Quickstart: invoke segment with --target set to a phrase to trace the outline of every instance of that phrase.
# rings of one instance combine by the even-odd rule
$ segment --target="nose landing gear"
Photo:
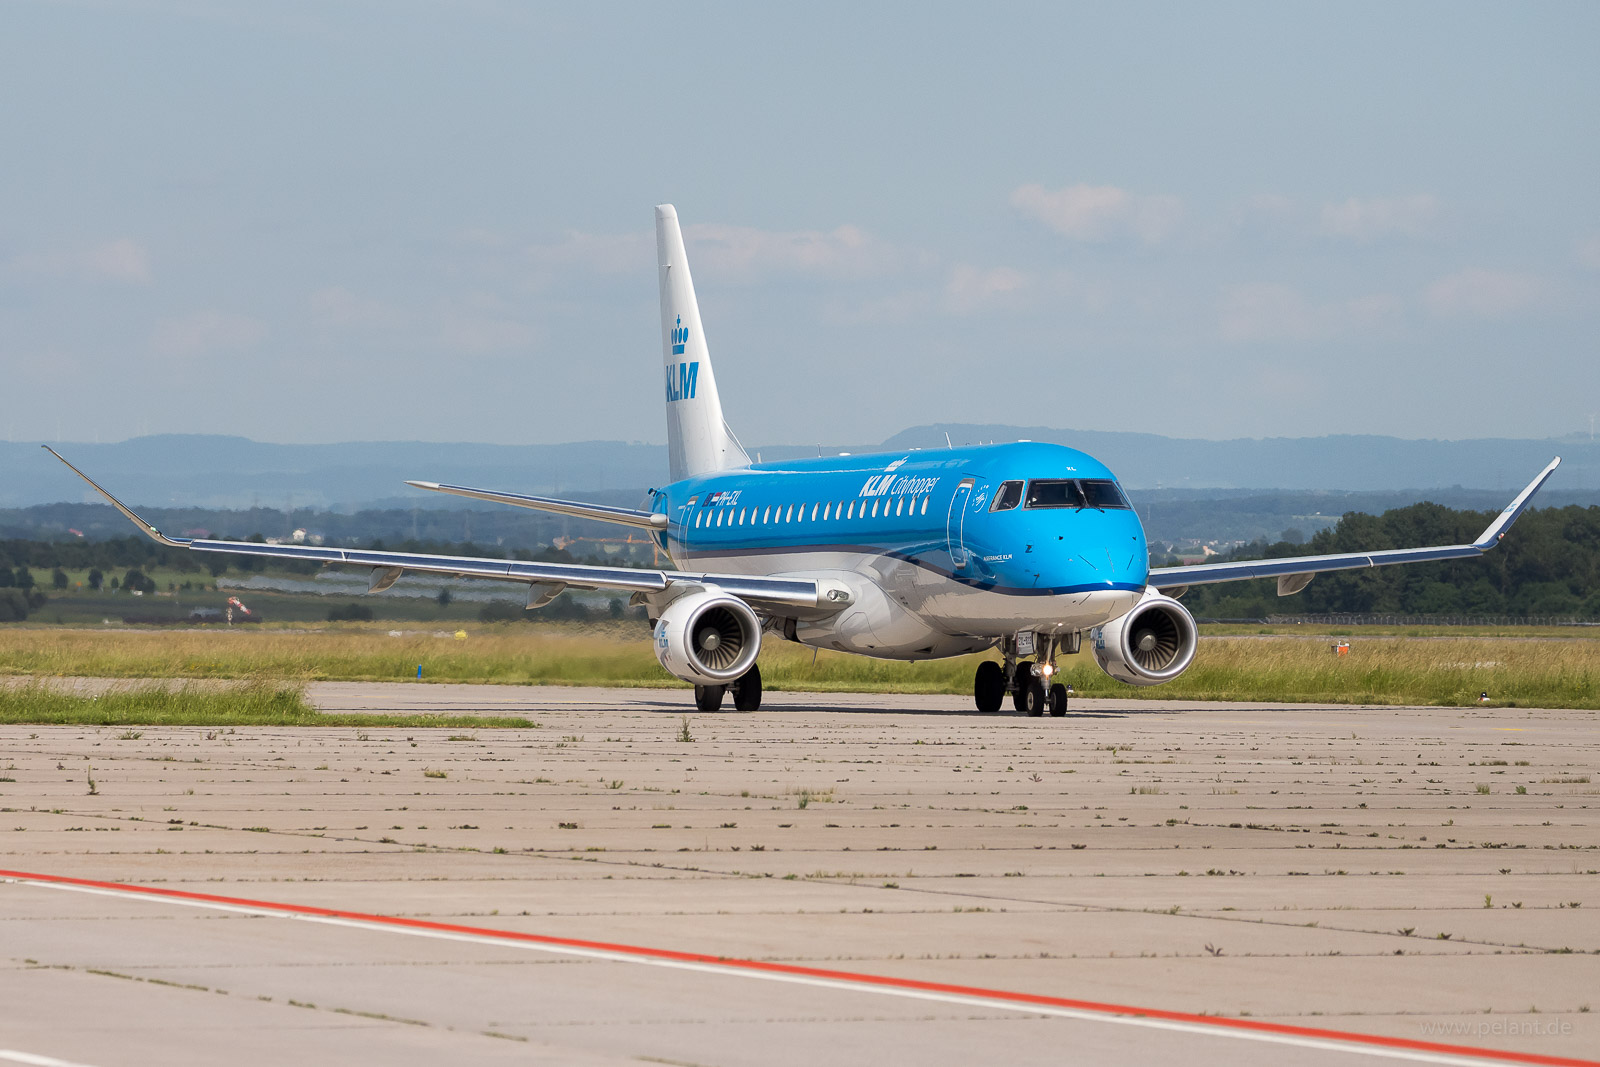
[[[1055,661],[1057,653],[1074,654],[1080,650],[1081,634],[1073,632],[1059,638],[1055,635],[1028,634],[1003,638],[1001,644],[1004,665],[987,660],[977,666],[974,683],[975,704],[981,713],[992,714],[998,711],[1007,692],[1011,693],[1013,705],[1018,714],[1036,717],[1048,712],[1055,717],[1066,716],[1070,692],[1064,684],[1052,681],[1057,671]],[[1037,654],[1037,661],[1018,660],[1020,646]]]

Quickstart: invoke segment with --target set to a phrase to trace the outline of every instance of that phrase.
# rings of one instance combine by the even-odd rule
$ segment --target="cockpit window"
[[[1028,482],[1026,502],[1025,506],[1030,509],[1039,508],[1080,508],[1085,505],[1077,481],[1064,479],[1036,479]]]
[[[1108,509],[1114,508],[1127,509],[1131,506],[1115,481],[1107,480],[1082,480],[1080,484],[1087,506]]]
[[[1023,490],[1023,481],[1004,481],[996,492],[990,511],[996,512],[1014,509],[1022,502]]]
[[[1067,508],[1128,509],[1130,505],[1114,481],[1101,480],[1036,479],[1028,482],[1025,507],[1030,509],[1039,508]]]

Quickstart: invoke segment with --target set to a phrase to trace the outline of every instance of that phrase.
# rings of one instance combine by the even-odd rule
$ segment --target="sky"
[[[600,439],[665,441],[652,206],[678,208],[727,418],[746,444],[870,443],[926,422],[996,423],[1212,438],[1379,434],[1410,438],[1547,437],[1590,432],[1600,403],[1600,5],[1589,3],[934,4],[603,4],[8,0],[0,13],[0,429],[9,440],[113,441],[154,433],[228,433],[284,443],[384,440],[546,443]]]

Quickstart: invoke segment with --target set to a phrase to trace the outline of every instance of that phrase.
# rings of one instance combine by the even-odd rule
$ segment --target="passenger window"
[[[872,502],[871,513],[871,517],[876,518],[878,514],[879,506],[879,501],[875,498]]]
[[[848,506],[847,518],[852,519],[855,517],[856,502],[852,500]]]
[[[996,512],[1014,509],[1022,502],[1023,490],[1023,482],[1019,480],[1013,481],[1003,481],[996,493],[990,511]]]
[[[1085,505],[1076,481],[1065,479],[1036,479],[1029,482],[1027,487],[1025,507],[1029,509],[1042,508],[1081,508]]]
[[[699,528],[701,524],[702,513],[696,512],[694,520],[694,527]]]
[[[896,516],[900,516],[904,512],[905,498],[901,497],[897,500],[895,512]]]
[[[928,496],[924,496],[922,502],[920,510],[920,514],[925,515],[927,514],[928,505],[930,497]]]
[[[789,522],[793,521],[794,513],[793,505],[789,505],[787,512],[785,522]]]
[[[738,514],[737,525],[743,525],[746,517],[746,509],[741,508]]]

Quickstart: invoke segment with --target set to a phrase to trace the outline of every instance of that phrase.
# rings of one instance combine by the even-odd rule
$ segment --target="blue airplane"
[[[729,692],[738,710],[756,710],[762,701],[758,653],[764,636],[873,657],[917,661],[999,649],[1000,659],[977,664],[973,696],[979,712],[995,713],[1009,694],[1018,713],[1065,715],[1069,693],[1056,679],[1058,655],[1078,653],[1086,636],[1100,669],[1121,682],[1143,686],[1171,681],[1190,666],[1197,648],[1197,625],[1178,599],[1194,584],[1276,577],[1279,596],[1299,592],[1320,572],[1476,556],[1493,548],[1561,461],[1554,458],[1472,544],[1151,569],[1143,526],[1111,470],[1084,452],[1054,444],[1017,443],[754,464],[725,421],[676,212],[666,204],[655,208],[671,483],[653,493],[648,511],[422,481],[408,483],[424,489],[647,530],[677,569],[654,570],[168,537],[73,468],[152,539],[189,550],[318,561],[371,568],[370,592],[386,590],[407,571],[527,583],[529,610],[545,605],[567,588],[625,592],[648,610],[656,656],[670,674],[693,685],[700,710],[718,710]]]

